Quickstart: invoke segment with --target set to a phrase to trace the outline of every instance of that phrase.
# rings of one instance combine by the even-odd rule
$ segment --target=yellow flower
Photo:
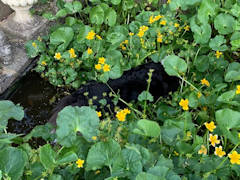
[[[121,47],[122,50],[126,50],[126,48],[123,44]]]
[[[86,39],[90,40],[94,39],[96,33],[92,30],[89,32],[88,31],[88,35],[87,33]]]
[[[99,65],[100,64],[104,64],[105,62],[105,58],[104,57],[100,57],[98,60]]]
[[[93,141],[97,140],[97,137],[96,136],[92,136],[92,140],[95,140]]]
[[[210,141],[212,146],[215,147],[215,145],[220,143],[220,140],[218,140],[218,135],[214,135],[210,134],[209,141]]]
[[[159,32],[157,36],[157,42],[162,43],[163,39],[162,40],[163,36],[160,32]]]
[[[35,48],[37,48],[37,44],[34,42],[33,41],[32,46]]]
[[[213,121],[209,122],[211,123],[204,123],[205,127],[211,132],[213,132],[213,131],[216,127]]]
[[[143,37],[144,35],[144,31],[139,31],[139,33],[137,34],[139,37]]]
[[[207,111],[207,107],[205,105],[203,108],[203,111]]]
[[[149,24],[151,24],[155,22],[154,17],[153,19],[153,15],[151,16],[150,16],[149,20]]]
[[[163,20],[159,23],[162,25],[166,25],[167,21],[165,20]]]
[[[88,47],[87,52],[89,55],[93,53],[93,51],[90,47],[89,49]]]
[[[55,53],[55,54],[54,58],[58,60],[62,59],[61,58],[61,53]]]
[[[182,108],[184,110],[188,110],[189,109],[188,105],[189,103],[188,99],[184,100],[185,99],[181,99],[181,102],[180,100],[179,104]]]
[[[189,31],[190,29],[190,27],[191,26],[187,25],[184,27],[185,31]]]
[[[95,67],[95,69],[100,70],[101,70],[102,66],[101,68],[101,64],[96,64]]]
[[[75,50],[72,48],[69,50],[70,58],[73,58],[77,57],[75,53]]]
[[[239,155],[237,151],[234,151],[230,154],[228,154],[229,159],[230,157],[230,161],[232,164],[236,164],[240,165],[240,153]]]
[[[217,59],[219,59],[223,53],[219,51],[218,52],[217,50],[215,55]]]
[[[128,44],[128,40],[126,40],[122,43],[127,44]]]
[[[101,111],[98,111],[97,114],[98,117],[101,117],[102,115]]]
[[[240,85],[237,85],[237,87],[236,94],[240,94]]]
[[[98,169],[95,173],[96,176],[98,174],[102,171],[99,170]]]
[[[215,150],[214,154],[220,157],[224,156],[225,155],[226,155],[225,151],[222,151],[222,146],[218,146],[220,147],[216,147]]]
[[[198,92],[197,95],[198,99],[199,98],[202,96],[201,92]]]
[[[168,5],[170,2],[171,4],[171,0],[167,0]]]
[[[126,114],[122,111],[118,111],[120,112],[117,112],[116,116],[119,121],[124,122],[125,120]]]
[[[102,40],[102,37],[98,35],[95,36],[100,40]]]
[[[110,66],[107,64],[106,63],[103,67],[103,71],[106,72],[110,71]]]
[[[39,35],[37,39],[37,40],[41,42],[42,40],[42,39]]]
[[[176,23],[174,25],[177,29],[180,25],[181,24]]]
[[[202,154],[206,155],[207,153],[207,148],[203,145],[201,145],[201,148],[198,152],[198,154]]]
[[[145,32],[150,28],[148,27],[143,25],[143,26],[140,27],[139,31],[144,31]]]
[[[158,15],[154,17],[154,21],[158,21],[160,19],[164,17],[162,15]]]
[[[186,136],[188,137],[192,137],[191,131],[187,131]]]
[[[204,78],[204,79],[201,80],[201,84],[204,85],[206,85],[208,88],[210,85],[209,81]]]
[[[130,31],[129,35],[132,36],[135,34],[131,32]]]
[[[124,108],[123,111],[125,114],[130,114],[131,112],[128,108]]]
[[[48,64],[44,61],[42,61],[41,64],[42,66],[46,66]]]
[[[78,168],[79,168],[83,167],[84,161],[85,160],[78,159],[76,162]]]

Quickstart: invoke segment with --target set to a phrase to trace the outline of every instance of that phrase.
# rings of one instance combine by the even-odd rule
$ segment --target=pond
[[[28,72],[26,75],[13,85],[11,89],[0,97],[0,99],[10,100],[16,104],[20,104],[24,109],[25,115],[23,120],[21,121],[9,120],[8,127],[8,132],[17,133],[21,133],[26,134],[30,132],[34,127],[38,125],[45,124],[50,116],[53,105],[50,101],[54,98],[57,92],[56,88],[55,88],[45,80],[40,77],[36,72]]]

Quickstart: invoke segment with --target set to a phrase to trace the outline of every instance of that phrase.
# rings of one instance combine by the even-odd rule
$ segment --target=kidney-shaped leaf
[[[226,38],[225,40],[224,36],[219,35],[215,36],[212,40],[211,38],[209,45],[212,50],[217,51],[224,51],[228,49],[227,45],[225,44],[226,42]]]
[[[104,12],[103,8],[99,5],[91,9],[90,14],[90,20],[92,24],[96,24],[99,25],[103,23],[104,19]]]
[[[57,45],[58,46],[57,50],[60,51],[64,51],[72,40],[74,35],[74,32],[72,28],[70,27],[61,27],[59,28],[50,35],[50,43],[54,45]]]
[[[77,133],[78,132],[80,132],[87,141],[91,141],[92,137],[98,135],[99,119],[95,110],[89,107],[84,106],[80,108],[81,107],[77,107],[67,106],[58,114],[57,121],[57,128],[56,132],[57,136],[57,139],[60,144],[68,147],[72,145],[76,139]]]
[[[179,76],[177,75],[184,74],[187,70],[187,65],[185,61],[177,56],[173,55],[171,55],[167,56],[167,57],[163,59],[162,63],[164,67],[164,68],[168,75],[173,76]]]
[[[222,13],[218,15],[214,20],[214,26],[218,31],[221,34],[226,35],[224,34],[229,34],[233,32],[235,28],[236,22],[233,16],[232,16],[228,14],[224,14]]]
[[[236,62],[234,62],[230,64],[228,68],[227,72],[225,76],[225,81],[228,82],[236,81],[240,80],[240,63]]]
[[[87,156],[87,165],[86,169],[89,170],[94,170],[102,168],[103,166],[107,166],[107,167],[111,166],[120,155],[121,151],[121,147],[120,146],[115,140],[111,139],[106,142],[100,142],[95,144],[91,147]]]
[[[160,134],[160,127],[157,122],[152,121],[144,119],[137,121],[137,127],[134,129],[133,130],[134,133],[149,137],[158,137]]]

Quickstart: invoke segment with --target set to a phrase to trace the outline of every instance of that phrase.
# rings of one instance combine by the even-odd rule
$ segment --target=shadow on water
[[[50,104],[50,99],[56,95],[57,91],[53,86],[43,79],[35,72],[29,72],[20,80],[15,84],[15,88],[8,97],[3,99],[10,100],[16,104],[20,104],[24,109],[25,115],[23,121],[9,120],[8,127],[8,132],[17,133],[21,133],[26,134],[30,132],[34,127],[38,125],[45,124],[49,118],[52,109],[54,105]]]

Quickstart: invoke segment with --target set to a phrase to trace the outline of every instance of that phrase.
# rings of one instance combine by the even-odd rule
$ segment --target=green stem
[[[130,106],[129,103],[128,103],[125,101],[120,97],[119,96],[119,100],[129,107],[130,109],[134,111],[141,116],[142,116],[142,113],[136,109]],[[116,98],[117,96],[117,95],[114,91],[108,84],[107,82],[106,84],[115,96]]]
[[[149,79],[147,81],[148,85],[147,86],[147,92],[149,92],[151,80],[152,74],[152,72],[149,72]],[[147,101],[145,98],[144,107],[143,118],[146,118],[146,111]],[[150,69],[150,71],[151,71],[151,70]]]
[[[198,92],[200,92],[200,90],[198,89],[192,84],[188,81],[184,79],[184,78],[179,75],[178,76],[179,78],[188,84],[192,87]]]

